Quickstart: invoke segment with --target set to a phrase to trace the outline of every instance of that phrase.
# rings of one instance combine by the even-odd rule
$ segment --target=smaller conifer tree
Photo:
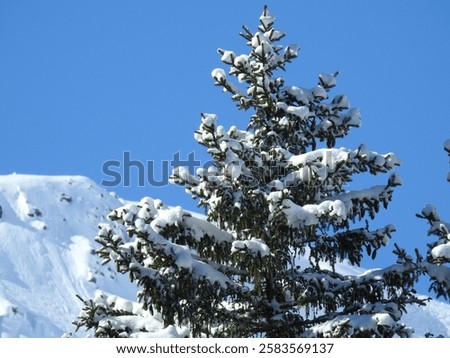
[[[450,268],[448,265],[450,262],[450,224],[442,219],[435,206],[430,204],[425,206],[417,216],[428,221],[429,226],[428,235],[437,237],[437,239],[429,243],[426,258],[420,260],[423,272],[429,276],[431,283],[430,290],[434,292],[438,298],[442,297],[446,299],[450,299]],[[444,149],[450,157],[450,139],[444,143]],[[446,179],[450,182],[450,171]]]

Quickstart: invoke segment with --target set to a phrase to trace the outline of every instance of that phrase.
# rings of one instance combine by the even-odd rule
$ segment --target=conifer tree
[[[401,178],[392,171],[401,163],[394,153],[380,154],[361,144],[356,150],[336,146],[337,141],[347,135],[350,129],[360,126],[361,112],[350,105],[346,95],[332,95],[338,74],[319,74],[317,84],[311,88],[289,85],[281,75],[289,63],[298,56],[299,46],[280,44],[285,34],[275,28],[274,18],[265,7],[255,32],[244,26],[241,35],[249,49],[247,54],[237,54],[231,50],[218,49],[221,59],[227,70],[220,68],[211,71],[215,84],[229,94],[238,108],[249,114],[247,129],[223,128],[215,114],[203,113],[195,138],[211,156],[213,164],[192,174],[185,168],[174,169],[171,182],[184,186],[206,214],[200,217],[178,207],[167,207],[159,200],[144,198],[137,204],[128,204],[113,211],[108,217],[127,232],[126,236],[111,225],[101,225],[96,239],[101,246],[98,252],[105,262],[114,261],[118,271],[129,276],[139,286],[138,304],[101,293],[93,299],[84,299],[85,306],[77,322],[78,327],[90,328],[96,337],[130,337],[149,330],[146,317],[158,314],[166,328],[185,326],[190,337],[408,337],[412,331],[400,322],[408,304],[424,304],[411,289],[422,271],[418,263],[396,246],[397,262],[391,266],[354,275],[339,273],[339,263],[343,261],[359,267],[364,256],[375,257],[379,249],[387,245],[395,229],[393,225],[372,229],[369,224],[381,207],[387,207],[392,198],[394,188],[401,184]],[[353,179],[364,171],[373,175],[388,173],[383,184],[363,190],[349,190]]]
[[[427,220],[430,227],[428,231],[428,235],[438,237],[435,241],[428,243],[428,249],[426,258],[420,257],[420,262],[422,267],[423,273],[428,275],[431,282],[430,291],[434,292],[438,298],[442,297],[446,299],[450,299],[450,268],[448,265],[450,262],[450,223],[443,220],[434,205],[429,204],[424,207],[418,217]],[[444,149],[450,157],[450,139],[444,143]],[[450,182],[450,171],[446,179]]]

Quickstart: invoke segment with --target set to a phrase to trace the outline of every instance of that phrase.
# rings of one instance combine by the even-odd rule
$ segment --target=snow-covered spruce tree
[[[450,223],[442,220],[435,206],[430,204],[424,207],[418,217],[427,220],[430,227],[428,231],[428,235],[436,236],[437,240],[428,243],[428,251],[425,259],[421,258],[420,262],[423,267],[423,272],[429,276],[431,283],[430,290],[434,292],[437,297],[443,297],[448,300],[450,297],[450,268],[448,265],[450,262]],[[450,140],[447,140],[444,144],[445,151],[450,155]],[[450,171],[446,179],[450,182]]]
[[[96,337],[123,337],[136,336],[150,330],[147,317],[152,314],[161,318],[166,328],[184,326],[191,337],[408,337],[412,331],[399,322],[409,303],[424,303],[414,295],[411,289],[418,275],[417,265],[398,247],[398,262],[390,267],[368,271],[360,275],[340,274],[336,265],[345,259],[350,265],[359,265],[365,254],[374,258],[378,250],[387,244],[395,227],[391,225],[371,230],[368,223],[382,206],[386,208],[392,197],[393,189],[402,180],[392,173],[384,184],[363,190],[347,191],[348,185],[356,174],[368,172],[374,175],[391,172],[400,162],[393,153],[379,154],[362,145],[353,150],[335,147],[337,139],[346,136],[349,130],[360,125],[360,111],[351,107],[345,95],[330,96],[338,74],[320,74],[317,85],[310,89],[288,85],[280,74],[287,64],[297,57],[299,47],[291,45],[285,47],[279,44],[285,33],[274,28],[274,18],[265,7],[256,33],[244,26],[242,35],[249,49],[248,54],[238,55],[231,51],[219,49],[221,60],[230,70],[216,69],[211,72],[216,85],[228,92],[238,108],[251,114],[246,131],[233,126],[226,131],[214,114],[202,114],[200,127],[195,133],[196,140],[207,149],[214,162],[209,168],[200,168],[195,176],[183,168],[174,169],[172,181],[185,187],[205,211],[205,218],[193,215],[179,207],[171,208],[156,200],[145,198],[138,204],[128,204],[112,212],[108,218],[126,228],[128,235],[118,235],[109,225],[101,225],[97,240],[102,245],[98,252],[105,262],[114,261],[119,272],[129,274],[140,288],[137,304],[101,294],[86,301],[76,324],[91,330]]]

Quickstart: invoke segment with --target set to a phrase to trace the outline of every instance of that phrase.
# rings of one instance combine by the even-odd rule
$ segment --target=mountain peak
[[[121,291],[130,292],[130,296],[134,297],[135,288],[131,287],[126,277],[118,276],[109,266],[101,266],[95,253],[96,245],[94,241],[99,223],[107,221],[106,216],[111,210],[123,204],[121,200],[111,195],[88,178],[80,176],[48,176],[12,174],[0,177],[0,265],[0,337],[58,337],[69,331],[73,331],[72,320],[76,318],[82,305],[75,295],[92,296],[98,288],[116,292]]]

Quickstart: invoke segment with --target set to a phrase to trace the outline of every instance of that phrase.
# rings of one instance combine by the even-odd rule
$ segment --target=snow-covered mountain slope
[[[129,299],[135,299],[136,287],[128,282],[128,278],[116,273],[111,266],[101,266],[99,260],[94,251],[98,246],[94,239],[97,233],[97,224],[107,221],[106,216],[111,210],[123,205],[124,201],[110,194],[87,178],[78,176],[46,176],[10,175],[0,177],[0,337],[59,337],[74,330],[72,323],[80,311],[82,304],[76,295],[92,299],[97,289]],[[423,336],[428,332],[450,338],[450,305],[435,301],[423,308],[412,308],[403,321],[416,329],[416,336]],[[170,332],[163,331],[160,323],[156,318],[153,326],[155,331],[148,336],[171,336]],[[340,265],[339,269],[350,274],[356,274],[360,271],[345,265]],[[83,336],[86,332],[76,332],[75,336]]]
[[[0,205],[1,209],[0,228],[0,337],[58,337],[75,329],[71,322],[77,317],[82,304],[76,295],[88,298],[93,296],[97,288],[133,298],[135,290],[129,283],[127,278],[117,274],[109,267],[101,266],[93,251],[96,246],[94,239],[98,223],[106,221],[105,217],[108,212],[123,203],[86,178],[74,176],[51,177],[18,175],[0,176]]]

